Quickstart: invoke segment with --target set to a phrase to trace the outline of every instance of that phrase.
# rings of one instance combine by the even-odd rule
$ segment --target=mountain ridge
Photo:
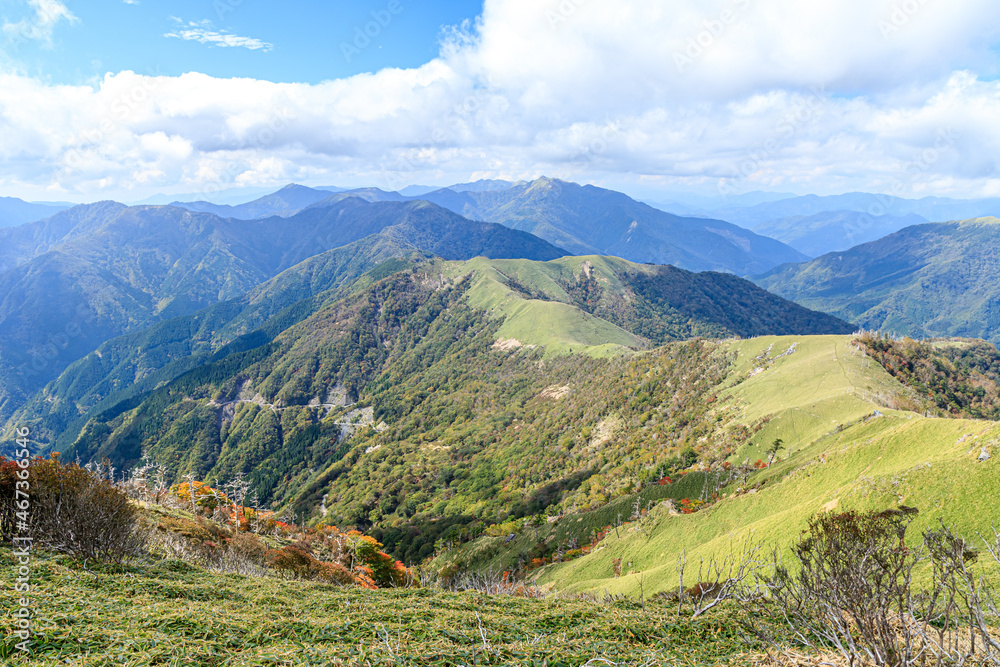
[[[395,240],[416,250],[418,244],[428,244],[433,253],[456,258],[491,247],[497,256],[553,259],[566,253],[541,239],[491,223],[473,222],[426,202],[369,203],[354,197],[321,209],[310,209],[289,218],[273,217],[255,221],[240,221],[168,206],[127,207],[111,202],[76,207],[49,220],[4,232],[22,241],[9,247],[23,249],[36,242],[42,254],[7,260],[19,263],[0,274],[0,349],[0,416],[7,418],[16,403],[52,379],[70,363],[114,336],[239,296],[283,270],[322,252],[395,227]],[[446,233],[438,239],[434,228]]]
[[[998,275],[1000,267],[996,258],[1000,252],[1000,219],[988,217],[948,223],[929,223],[906,228],[879,240],[860,245],[847,251],[827,254],[804,264],[779,267],[753,279],[757,284],[794,301],[853,321],[865,328],[918,337],[958,337],[981,338],[995,343],[1000,341],[1000,286],[983,278]]]

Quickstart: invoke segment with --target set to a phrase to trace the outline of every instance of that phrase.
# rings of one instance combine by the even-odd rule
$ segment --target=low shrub
[[[69,554],[80,559],[119,564],[143,553],[148,539],[147,531],[140,526],[138,511],[125,494],[110,481],[101,478],[74,464],[63,464],[55,453],[48,459],[38,458],[31,460],[27,472],[27,480],[22,479],[21,468],[13,461],[0,458],[0,532],[6,541],[23,532],[22,525],[27,528],[35,546]],[[27,498],[18,495],[19,482],[28,481]]]

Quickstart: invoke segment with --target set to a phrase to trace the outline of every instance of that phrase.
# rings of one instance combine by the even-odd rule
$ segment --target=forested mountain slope
[[[283,331],[249,335],[170,383],[106,409],[88,422],[67,455],[85,460],[107,457],[121,467],[147,456],[167,464],[171,475],[218,479],[246,473],[262,499],[360,524],[433,516],[455,492],[441,482],[402,481],[409,456],[436,471],[459,466],[471,481],[450,514],[462,507],[479,516],[498,516],[528,497],[523,511],[539,511],[554,502],[554,488],[574,488],[608,464],[606,494],[619,494],[669,469],[686,448],[716,458],[744,444],[748,431],[726,429],[705,418],[713,403],[713,388],[724,376],[730,359],[709,343],[680,343],[648,353],[636,353],[657,343],[707,332],[717,335],[750,335],[767,328],[846,331],[849,325],[780,301],[740,279],[597,258],[567,258],[546,263],[517,260],[431,261],[367,282],[334,303],[302,302],[312,315],[292,318]],[[676,406],[671,416],[649,423],[651,395],[668,392]],[[775,310],[774,320],[756,319],[748,311],[748,296]],[[370,468],[367,455],[383,450],[401,463]],[[612,455],[603,445],[620,431],[628,444]],[[652,358],[670,370],[663,377],[645,379]],[[650,450],[649,431],[635,430],[638,423],[655,430],[658,446]],[[715,300],[691,292],[702,281]],[[533,460],[537,470],[520,469]],[[725,291],[728,280],[740,288]]]
[[[1000,480],[1000,426],[996,421],[937,418],[936,399],[897,382],[850,337],[789,337],[722,342],[714,352],[730,360],[721,381],[710,392],[713,408],[705,414],[718,430],[705,434],[696,455],[677,462],[662,479],[606,504],[608,478],[593,476],[571,491],[558,492],[560,518],[508,522],[479,537],[464,524],[445,534],[447,545],[438,544],[429,571],[526,569],[530,579],[564,590],[647,596],[678,589],[678,562],[686,561],[685,587],[715,576],[704,569],[708,559],[739,558],[751,545],[778,546],[780,555],[792,556],[787,548],[800,538],[809,518],[822,511],[918,509],[912,533],[938,528],[942,520],[974,545],[1000,525],[1000,509],[992,498]],[[635,390],[650,394],[648,413],[630,417],[649,443],[661,423],[668,423],[675,410],[670,393],[651,391],[638,382]],[[384,542],[406,546],[419,543],[419,538],[403,523],[377,533]],[[718,434],[740,432],[746,434],[724,458],[705,456],[706,444],[730,443]],[[951,342],[958,357],[964,349],[977,359],[997,357],[976,352],[976,344]],[[652,361],[644,371],[647,379],[669,375],[669,368]],[[624,428],[604,449],[613,453],[626,443]],[[770,466],[768,452],[777,438],[782,444]]]
[[[275,217],[253,222],[225,219],[172,207],[125,207],[114,202],[78,207],[42,222],[7,231],[18,251],[10,254],[12,265],[0,275],[0,404],[0,420],[9,416],[25,399],[73,362],[113,337],[240,296],[262,282],[312,256],[382,232],[399,248],[422,249],[451,259],[467,258],[478,254],[546,260],[565,255],[563,251],[531,235],[493,224],[470,221],[426,202],[400,203],[369,203],[353,197],[339,203],[286,218]]]
[[[401,217],[377,234],[309,258],[237,298],[109,340],[67,368],[46,390],[36,393],[11,419],[11,425],[26,420],[36,425],[36,438],[48,445],[76,437],[80,420],[107,403],[113,404],[166,382],[198,365],[222,347],[264,326],[251,340],[259,341],[262,336],[273,336],[327,302],[337,299],[339,287],[352,284],[368,271],[392,258],[426,259],[436,255],[455,259],[477,257],[551,257],[563,254],[537,238],[495,224],[473,222],[445,212],[445,218],[416,216]],[[356,200],[346,205],[368,211],[381,209]],[[400,266],[389,261],[380,271],[398,270]],[[418,211],[434,211],[430,205],[418,204]],[[267,325],[276,316],[279,321]]]
[[[960,222],[936,223],[912,226],[877,241],[861,245],[844,252],[831,253],[803,264],[779,267],[754,279],[760,286],[803,305],[847,319],[865,328],[918,337],[955,336],[1000,341],[1000,219],[980,218]]]

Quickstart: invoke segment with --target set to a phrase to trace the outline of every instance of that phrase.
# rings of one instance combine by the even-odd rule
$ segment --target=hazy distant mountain
[[[127,206],[114,202],[106,201],[93,204],[77,206],[58,213],[46,219],[12,228],[0,229],[0,274],[41,254],[57,245],[94,231],[120,213]]]
[[[860,212],[843,210],[818,213],[806,216],[796,216],[771,220],[756,225],[751,229],[756,233],[782,241],[810,257],[816,257],[830,252],[846,250],[856,245],[872,241],[909,226],[926,223],[926,219],[916,214],[875,216]]]
[[[234,206],[215,204],[207,201],[185,202],[174,202],[170,205],[194,211],[211,213],[220,217],[247,220],[254,220],[273,216],[290,217],[308,206],[331,196],[330,191],[311,188],[291,183],[277,191],[252,201]]]
[[[721,220],[679,217],[636,201],[623,194],[589,185],[585,186],[542,177],[534,182],[521,182],[502,190],[457,192],[449,188],[426,194],[422,198],[470,218],[496,222],[532,233],[575,254],[594,254],[618,256],[632,261],[668,264],[695,271],[711,270],[726,271],[744,275],[761,272],[780,264],[806,260],[806,256],[787,245]]]
[[[724,196],[720,194],[712,196],[683,193],[666,193],[656,200],[646,199],[642,201],[654,207],[667,212],[681,215],[692,214],[698,217],[713,217],[709,212],[722,207],[748,207],[763,203],[796,197],[791,193],[783,193],[759,191],[753,191],[744,194]]]
[[[504,190],[511,188],[514,184],[510,181],[491,179],[481,179],[474,182],[452,185],[447,188],[456,192],[492,192]]]
[[[330,197],[330,201],[336,201],[345,197],[353,196],[358,197],[370,202],[383,201],[392,201],[396,202],[420,199],[423,197],[407,197],[398,192],[392,191],[386,191],[376,187],[364,187],[345,190]]]
[[[76,359],[112,337],[240,295],[270,277],[314,255],[393,228],[394,240],[404,246],[456,257],[490,251],[500,257],[555,258],[566,253],[540,239],[501,227],[467,220],[427,202],[369,203],[353,196],[335,205],[305,211],[289,218],[273,217],[258,221],[227,219],[174,207],[128,207],[110,202],[77,207],[42,223],[30,225],[19,245],[38,244],[33,251],[26,250],[21,264],[0,274],[0,415],[9,412],[26,393],[38,388]]]
[[[410,185],[399,190],[399,194],[408,197],[416,197],[440,189],[440,187],[438,186]]]
[[[30,203],[17,198],[9,197],[0,197],[0,228],[12,227],[49,217],[70,206],[51,203]]]
[[[808,307],[830,313],[864,327],[917,337],[954,336],[981,338],[1000,344],[1000,219],[982,218],[957,222],[925,224],[909,227],[876,241],[855,247],[845,252],[830,253],[807,263],[780,267],[753,279],[758,284],[775,293]]]
[[[939,197],[927,197],[915,200],[877,194],[856,192],[841,195],[827,196],[809,195],[762,203],[752,206],[729,206],[712,210],[706,213],[748,228],[753,228],[770,220],[800,216],[808,216],[831,211],[856,211],[875,216],[903,216],[915,214],[929,221],[939,222],[995,215],[1000,215],[1000,199],[962,200]]]
[[[217,204],[239,205],[275,192],[275,187],[238,187],[220,190],[213,192],[207,192],[176,194],[167,194],[159,193],[138,201],[123,202],[133,206],[150,205],[168,205],[174,202],[184,202],[207,201]]]

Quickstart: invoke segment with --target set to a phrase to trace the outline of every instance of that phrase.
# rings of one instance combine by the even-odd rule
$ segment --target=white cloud
[[[63,20],[72,23],[78,21],[77,17],[61,2],[57,0],[27,0],[27,4],[34,12],[34,16],[27,17],[15,23],[5,22],[2,29],[9,40],[19,41],[28,39],[50,44],[54,27]]]
[[[211,77],[195,73],[171,77],[122,72],[106,76],[98,87],[58,87],[15,75],[0,76],[0,99],[18,99],[19,105],[0,107],[0,173],[6,174],[5,190],[34,187],[90,196],[121,196],[168,188],[212,190],[237,185],[275,185],[290,181],[388,187],[480,177],[521,178],[544,174],[627,189],[730,188],[827,192],[899,189],[899,195],[1000,195],[1000,84],[988,76],[998,68],[993,45],[1000,31],[1000,5],[984,0],[958,0],[947,5],[918,0],[847,0],[819,5],[790,0],[679,0],[669,3],[602,3],[586,0],[487,0],[482,18],[473,27],[455,31],[445,40],[439,57],[416,69],[391,69],[313,85]],[[193,35],[215,30],[204,22],[182,24]]]
[[[238,36],[226,30],[215,30],[211,21],[185,22],[175,17],[171,17],[178,25],[177,29],[163,35],[168,38],[174,38],[222,47],[237,47],[254,50],[271,51],[274,45],[256,38]],[[138,4],[136,0],[124,0],[130,4]]]

